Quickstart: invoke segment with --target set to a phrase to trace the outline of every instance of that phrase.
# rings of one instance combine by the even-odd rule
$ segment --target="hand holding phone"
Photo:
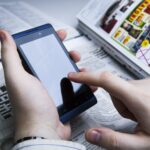
[[[0,34],[2,61],[6,83],[10,101],[13,109],[13,114],[15,130],[14,141],[30,136],[35,136],[44,137],[48,139],[68,139],[71,133],[69,124],[62,124],[59,120],[58,112],[52,98],[50,97],[45,89],[41,83],[37,78],[25,71],[23,67],[15,45],[14,41],[10,35],[5,31],[0,30]],[[63,40],[65,36],[64,32],[58,31],[59,37]],[[77,57],[77,54],[71,53],[72,58]]]
[[[92,106],[97,102],[95,97],[90,89],[87,85],[75,83],[66,78],[69,72],[79,71],[75,63],[71,60],[67,51],[57,35],[53,28],[50,24],[48,24],[26,31],[13,35],[14,38],[17,45],[18,51],[23,63],[26,70],[39,79],[48,92],[50,97],[51,95],[58,110],[60,120],[64,123],[68,121],[79,114]]]

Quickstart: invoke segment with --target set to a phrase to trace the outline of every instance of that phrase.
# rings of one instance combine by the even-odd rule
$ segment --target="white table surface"
[[[0,0],[0,2],[7,2],[18,1],[22,1],[26,2],[39,9],[45,13],[61,21],[74,27],[76,27],[77,23],[76,16],[81,9],[90,1],[88,0]]]

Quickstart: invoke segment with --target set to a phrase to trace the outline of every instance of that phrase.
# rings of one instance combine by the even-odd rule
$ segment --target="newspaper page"
[[[150,0],[110,0],[106,1],[98,0],[91,0],[83,10],[79,13],[78,18],[83,27],[84,26],[85,26],[85,30],[89,29],[89,34],[93,35],[98,35],[103,41],[108,42],[113,48],[119,56],[118,50],[120,54],[124,57],[124,61],[128,63],[131,62],[131,67],[135,64],[148,73],[150,72],[149,65],[150,67]],[[84,33],[84,28],[82,28],[82,29]],[[142,75],[142,70],[141,73]]]
[[[131,75],[121,66],[113,59],[104,52],[104,47],[100,47],[96,45],[91,41],[85,37],[80,35],[81,34],[74,29],[61,23],[59,23],[55,20],[53,18],[47,17],[41,13],[25,3],[19,2],[11,3],[0,3],[1,15],[0,23],[0,27],[9,30],[12,34],[38,25],[46,23],[48,21],[54,25],[56,29],[62,28],[67,29],[69,36],[68,40],[65,41],[65,44],[68,50],[76,50],[80,52],[82,57],[81,61],[77,64],[80,68],[87,67],[94,71],[97,70],[101,71],[108,70],[127,80],[135,77]],[[124,119],[118,114],[113,105],[110,97],[108,93],[102,89],[98,89],[98,90],[95,94],[98,100],[98,104],[93,107],[75,119],[71,122],[73,132],[72,135],[72,140],[86,145],[88,150],[94,149],[96,150],[100,148],[90,144],[85,140],[84,135],[84,131],[89,128],[92,127],[106,126],[116,130],[127,131],[131,131],[135,124],[135,123],[129,120]],[[11,149],[7,145],[11,146],[12,142],[13,134],[13,119],[11,109],[5,84],[4,80],[3,71],[4,70],[0,69],[0,127],[0,143],[1,149]]]
[[[72,122],[72,128],[73,132],[72,136],[72,140],[80,143],[85,145],[87,148],[87,150],[98,150],[101,148],[90,144],[85,140],[84,135],[85,130],[86,130],[92,127],[98,127],[103,126],[108,127],[112,129],[117,130],[124,132],[132,132],[134,127],[135,127],[135,122],[122,118],[118,113],[114,107],[111,100],[110,96],[106,91],[101,88],[100,88],[96,91],[95,96],[96,96],[98,101],[97,105],[94,106],[78,117],[74,120]],[[135,79],[135,76],[128,72],[124,67],[119,64],[105,52],[103,47],[100,47],[96,45],[90,40],[84,36],[82,36],[78,38],[74,38],[73,40],[65,42],[65,46],[69,49],[74,49],[78,51],[81,55],[81,61],[77,64],[80,69],[83,68],[87,68],[92,71],[97,71],[101,72],[106,70],[109,71],[126,80],[130,80]]]
[[[65,29],[68,34],[66,35],[68,35],[66,39],[67,40],[80,35],[80,34],[77,30],[72,27],[65,24],[49,16],[48,16],[37,9],[24,2],[11,2],[7,3],[1,2],[0,5],[0,13],[1,11],[0,20],[0,27],[1,29],[5,29],[11,33],[12,34],[38,26],[48,23],[52,24],[54,26],[55,30],[64,29]]]

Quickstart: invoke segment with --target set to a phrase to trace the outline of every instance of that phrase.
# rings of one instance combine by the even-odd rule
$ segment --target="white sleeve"
[[[14,150],[86,150],[86,149],[83,145],[76,143],[68,141],[56,140],[52,140],[40,139],[37,139],[33,140],[28,140],[20,143],[16,145],[11,149]]]

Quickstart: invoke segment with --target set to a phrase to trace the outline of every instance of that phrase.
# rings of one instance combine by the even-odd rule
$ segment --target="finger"
[[[126,81],[108,72],[98,73],[88,72],[80,72],[76,73],[69,73],[68,76],[69,79],[75,82],[84,83],[90,85],[104,88],[107,91],[112,95],[114,96],[123,102],[129,108],[131,108],[131,110],[136,109],[138,110],[142,108],[141,107],[142,104],[144,108],[144,103],[143,103],[139,100],[138,102],[137,98],[139,99],[138,95],[137,97],[137,90],[133,85]],[[140,95],[140,90],[139,93]],[[136,106],[135,104],[136,102]]]
[[[21,61],[19,55],[17,51],[16,45],[13,39],[9,33],[3,30],[0,30],[0,33],[1,47],[2,61],[4,69],[4,71],[8,74],[12,74],[17,76],[18,72],[25,70],[23,69]]]
[[[102,147],[108,149],[112,149],[129,150],[129,149],[136,150],[145,149],[150,147],[150,141],[149,143],[150,138],[146,135],[142,134],[134,134],[134,135],[123,133],[117,132],[110,129],[104,128],[99,128],[95,129],[90,129],[90,130],[86,132],[85,136],[87,140],[91,143]]]
[[[68,76],[69,79],[75,82],[83,83],[94,86],[99,86],[103,88],[116,98],[126,105],[126,106],[130,111],[131,112],[138,117],[140,117],[141,118],[143,116],[139,110],[142,110],[144,113],[145,108],[145,104],[140,99],[140,93],[142,97],[142,95],[138,89],[134,86],[128,82],[108,72],[99,73],[85,72],[81,72],[77,73],[69,73]],[[137,93],[138,91],[138,95]]]
[[[80,72],[87,72],[90,71],[86,68],[82,68],[81,67]]]
[[[58,30],[57,33],[60,38],[62,41],[66,38],[67,34],[65,30],[61,29],[62,30]]]
[[[128,94],[129,96],[131,92],[128,91],[130,91],[132,86],[127,82],[120,78],[115,76],[110,73],[106,72],[100,73],[84,72],[81,72],[77,73],[69,73],[68,75],[69,79],[76,82],[85,83],[89,85],[96,86],[98,87],[99,86],[103,88],[109,92],[110,92],[111,95],[115,95],[115,97],[121,98],[123,99],[128,97]]]
[[[92,92],[96,92],[98,88],[99,87],[88,85],[92,91]],[[81,67],[80,72],[88,72],[91,71],[87,68],[82,68]]]
[[[129,82],[135,86],[139,88],[140,88],[141,91],[146,92],[146,90],[149,94],[149,90],[150,80],[148,77],[147,79],[137,80],[130,80]]]
[[[75,51],[71,51],[69,52],[70,56],[74,62],[79,62],[81,58],[79,52]]]
[[[59,133],[59,137],[63,140],[68,140],[70,138],[71,128],[70,123],[65,124],[65,125],[61,123],[60,123],[57,129],[57,133]]]
[[[71,58],[76,62],[80,61],[80,54],[76,51],[70,51],[69,53]],[[57,33],[60,38],[62,41],[66,38],[67,34],[65,31],[66,30],[58,30]]]
[[[138,121],[137,120],[135,117],[128,109],[121,101],[122,100],[119,100],[116,98],[112,96],[111,95],[112,101],[115,107],[119,113],[119,114],[125,118],[130,119],[134,121]]]
[[[94,86],[90,86],[90,90],[91,89],[93,93],[97,91],[98,89],[98,88]]]
[[[60,82],[60,87],[62,95],[63,104],[65,107],[66,108],[71,108],[72,106],[72,101],[75,101],[74,96],[74,91],[73,86],[71,82],[68,78],[63,78]]]

